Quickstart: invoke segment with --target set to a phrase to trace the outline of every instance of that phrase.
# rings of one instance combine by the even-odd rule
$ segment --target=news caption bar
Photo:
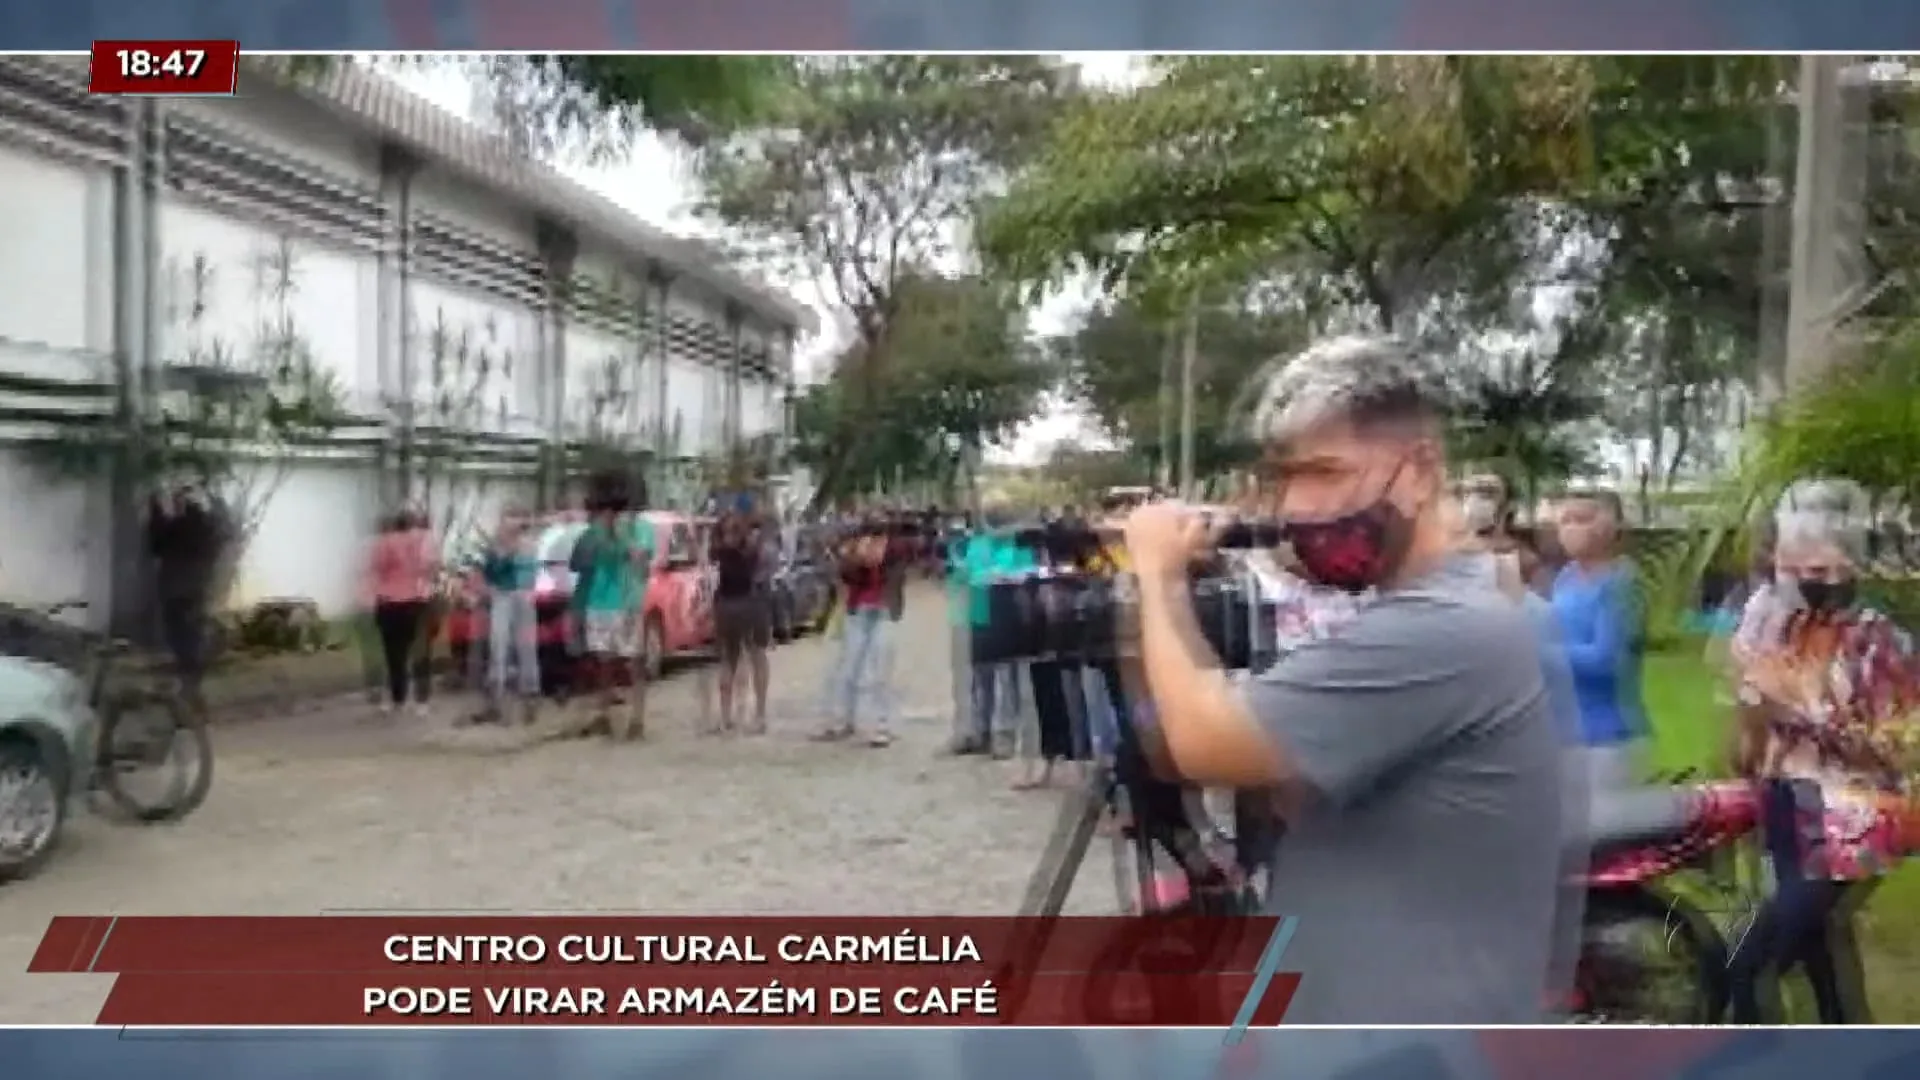
[[[232,96],[237,90],[239,42],[231,40],[103,40],[94,42],[90,52],[89,91],[94,94],[165,96]]]
[[[1264,1026],[1280,1022],[1299,982],[1298,974],[1262,975],[1262,957],[1277,925],[1274,919],[979,918],[875,919],[835,918],[472,917],[61,917],[53,919],[29,965],[29,972],[94,972],[116,976],[96,1022],[122,1026],[490,1025],[823,1026]]]

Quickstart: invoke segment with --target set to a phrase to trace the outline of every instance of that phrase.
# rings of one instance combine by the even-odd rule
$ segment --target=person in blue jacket
[[[1608,492],[1582,492],[1562,500],[1557,513],[1557,537],[1569,560],[1554,580],[1551,601],[1578,706],[1579,737],[1592,761],[1595,791],[1635,781],[1635,744],[1647,731],[1641,696],[1640,670],[1641,626],[1632,565],[1616,553],[1621,510],[1618,498]]]

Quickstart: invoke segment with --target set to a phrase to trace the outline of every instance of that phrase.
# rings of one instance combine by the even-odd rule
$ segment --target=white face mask
[[[1462,508],[1467,528],[1474,533],[1483,533],[1492,531],[1497,527],[1500,509],[1499,501],[1487,495],[1468,495],[1463,499]]]

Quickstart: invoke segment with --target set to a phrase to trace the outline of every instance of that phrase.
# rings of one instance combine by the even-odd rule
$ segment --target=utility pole
[[[1189,303],[1186,319],[1181,361],[1180,395],[1181,399],[1180,434],[1180,489],[1182,498],[1191,501],[1196,497],[1195,480],[1195,379],[1197,363],[1199,299],[1197,290]]]
[[[1162,351],[1158,399],[1158,424],[1156,484],[1162,493],[1171,489],[1173,477],[1173,448],[1175,395],[1174,388],[1178,341],[1173,324],[1169,321],[1166,325]]]

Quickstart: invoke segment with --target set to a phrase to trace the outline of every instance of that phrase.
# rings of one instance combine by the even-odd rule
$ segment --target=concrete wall
[[[594,411],[590,399],[610,376],[623,387],[619,408],[594,417],[630,432],[630,444],[688,457],[720,450],[728,373],[710,357],[668,353],[662,403],[658,333],[552,314],[541,295],[515,294],[416,267],[400,283],[392,246],[367,233],[309,228],[264,204],[164,183],[150,206],[159,251],[152,297],[151,363],[166,364],[254,348],[266,323],[289,319],[354,413],[391,430],[407,397],[418,421],[494,434],[484,461],[441,461],[416,485],[454,545],[512,503],[531,504],[536,497],[535,462],[540,443],[573,435]],[[70,153],[34,135],[46,112],[0,92],[0,498],[10,510],[0,556],[0,596],[43,601],[84,596],[95,601],[94,622],[106,618],[113,512],[104,482],[54,477],[18,446],[75,414],[111,415],[115,383],[116,173],[135,158]],[[235,601],[302,595],[335,612],[353,604],[362,537],[392,490],[377,440],[362,440],[247,469],[238,483],[265,505],[239,572]],[[356,123],[299,95],[276,89],[238,99],[166,102],[165,117],[377,200],[393,214],[391,153]],[[543,232],[531,210],[428,161],[409,179],[412,211],[498,246],[506,261],[541,260]],[[585,243],[574,263],[580,274],[613,283],[641,310],[654,295],[636,260]],[[781,390],[773,381],[750,379],[739,391],[741,436],[779,430]],[[731,319],[725,299],[682,284],[667,292],[672,311],[725,328]],[[404,293],[404,328],[382,296],[390,281]],[[741,336],[761,345],[776,336],[762,327],[745,327]],[[658,428],[663,418],[682,432],[676,448]],[[291,290],[273,288],[277,268],[290,268]]]

